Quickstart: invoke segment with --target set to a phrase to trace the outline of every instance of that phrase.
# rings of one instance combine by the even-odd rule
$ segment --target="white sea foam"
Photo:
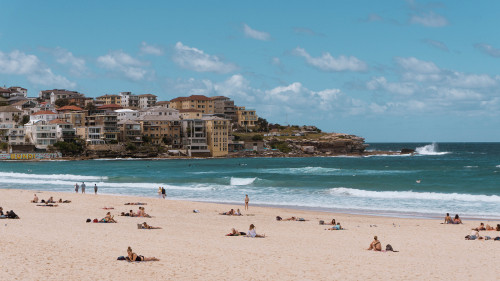
[[[231,177],[230,182],[231,185],[236,186],[247,185],[251,184],[257,179],[256,177],[252,178],[241,178]]]
[[[433,144],[426,145],[422,147],[418,147],[414,150],[420,155],[443,155],[451,153],[449,152],[439,152],[437,143],[431,143]]]
[[[3,177],[12,178],[16,178],[23,179],[21,178],[36,179],[48,179],[67,180],[84,181],[107,180],[108,178],[109,177],[103,176],[104,177],[98,176],[85,176],[81,175],[63,174],[47,174],[49,175],[43,174],[20,173],[10,172],[0,172],[0,177],[5,178]]]
[[[422,192],[404,191],[372,191],[340,187],[330,189],[330,193],[333,195],[351,197],[374,198],[391,200],[394,199],[408,199],[429,200],[452,201],[482,202],[487,202],[500,203],[500,196],[494,195],[475,195],[471,194],[449,193]]]
[[[465,166],[463,167],[469,169],[474,168],[478,168],[478,166]]]
[[[259,170],[260,172],[267,173],[291,174],[328,174],[340,171],[340,169],[336,168],[313,167],[308,166],[309,167],[293,168],[283,168],[273,169]]]
[[[497,165],[496,168],[500,168],[500,165]]]

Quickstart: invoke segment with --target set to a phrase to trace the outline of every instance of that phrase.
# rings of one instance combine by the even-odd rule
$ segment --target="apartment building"
[[[170,107],[180,110],[183,109],[193,109],[200,110],[204,114],[214,114],[214,101],[210,98],[203,95],[192,95],[188,97],[180,97],[170,100]]]
[[[142,94],[144,95],[139,95],[139,107],[142,108],[149,108],[155,106],[157,100],[157,96],[152,94]]]
[[[72,124],[63,120],[59,119],[55,119],[47,123],[50,125],[56,125],[56,138],[59,142],[60,141],[70,142],[74,140],[76,136],[76,132]]]
[[[142,136],[143,135],[141,123],[135,121],[129,120],[118,121],[118,125],[120,129],[120,141],[126,143],[142,144]]]
[[[205,121],[200,119],[187,119],[181,121],[182,129],[182,146],[188,156],[201,157],[206,157],[210,156],[210,151],[207,144]]]
[[[13,123],[0,123],[0,142],[8,143],[10,145],[22,145],[26,144],[25,135],[25,130],[24,126]]]
[[[20,119],[23,111],[12,106],[0,106],[0,123],[15,123],[19,122]]]
[[[200,110],[194,109],[181,109],[177,111],[179,111],[179,115],[181,119],[201,119],[202,117],[202,113]]]
[[[151,139],[151,143],[159,145],[163,144],[168,146],[172,148],[181,148],[181,121],[177,118],[155,115],[143,115],[138,120],[142,125],[143,131],[143,135],[148,137]]]
[[[211,98],[214,102],[214,114],[221,117],[231,120],[233,122],[237,122],[236,107],[235,109],[234,101],[227,97],[223,96],[216,96]]]
[[[138,108],[139,106],[139,96],[135,95],[134,95],[130,92],[120,92],[119,96],[121,96],[121,106],[124,108]]]
[[[126,109],[118,109],[114,111],[117,115],[118,122],[120,122],[130,120],[136,120],[141,116],[139,111],[138,110],[128,109],[124,108]]]
[[[238,123],[239,126],[244,127],[254,127],[256,124],[258,118],[255,110],[247,109],[244,108],[246,107],[236,107],[236,111]]]
[[[117,114],[109,112],[108,113],[104,113],[86,116],[86,125],[89,129],[86,133],[85,138],[91,139],[96,139],[95,134],[100,134],[99,139],[103,140],[106,142],[118,142],[119,138],[120,131],[118,125]],[[90,134],[92,134],[93,138],[89,138]]]
[[[122,106],[121,105],[121,100],[122,96],[118,95],[104,95],[96,98],[96,100],[100,103],[98,104],[107,105],[113,104]]]
[[[58,114],[52,111],[42,110],[31,114],[30,117],[30,121],[38,121],[42,120],[48,122],[49,122],[58,118]]]
[[[228,148],[230,129],[230,121],[226,119],[214,116],[206,116],[202,118],[205,124],[207,144],[209,150],[212,157],[217,157],[226,156],[228,153]]]
[[[85,95],[80,93],[76,91],[70,91],[63,89],[55,89],[51,90],[44,90],[39,92],[39,98],[48,101],[52,104],[55,104],[55,101],[59,99],[72,99],[85,98]]]
[[[32,120],[25,125],[25,130],[26,136],[32,144],[34,144],[36,148],[42,150],[46,150],[49,145],[53,145],[58,141],[57,136],[57,124],[49,124],[49,121],[43,120]]]

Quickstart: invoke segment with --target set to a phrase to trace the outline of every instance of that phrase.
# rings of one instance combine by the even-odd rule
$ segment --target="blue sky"
[[[184,1],[177,3],[166,1],[0,1],[0,85],[27,87],[29,96],[37,96],[40,90],[58,88],[76,90],[92,97],[128,91],[138,94],[153,93],[163,100],[194,94],[224,95],[234,99],[236,104],[256,109],[258,115],[273,123],[306,125],[313,124],[326,131],[350,133],[365,137],[368,142],[443,141],[498,141],[500,137],[500,43],[498,14],[500,1],[481,1],[481,5],[466,1],[246,1]]]

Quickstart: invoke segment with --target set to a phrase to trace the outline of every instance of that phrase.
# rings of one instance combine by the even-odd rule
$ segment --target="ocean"
[[[250,203],[255,204],[358,214],[369,214],[386,216],[435,218],[444,216],[447,212],[465,217],[500,219],[500,143],[372,143],[367,150],[388,151],[398,151],[404,148],[416,149],[415,155],[384,155],[364,157],[340,156],[332,157],[278,158],[189,159],[150,159],[146,160],[116,159],[77,161],[44,161],[36,162],[0,161],[0,188],[74,192],[74,184],[85,182],[88,193],[93,193],[94,184],[98,185],[99,193],[156,197],[159,185],[165,187],[169,199],[230,203],[242,203],[246,193],[250,198]]]

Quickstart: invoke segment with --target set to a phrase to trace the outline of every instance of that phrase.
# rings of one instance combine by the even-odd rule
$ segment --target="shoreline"
[[[382,210],[371,210],[348,208],[349,209],[335,208],[312,207],[289,205],[277,205],[261,203],[252,203],[253,206],[258,207],[276,209],[277,211],[282,210],[289,212],[293,210],[300,211],[304,211],[317,212],[334,215],[349,215],[400,219],[419,219],[440,220],[444,219],[445,214],[410,212],[402,212]],[[233,201],[229,202],[209,200],[205,201],[193,199],[183,199],[167,197],[167,200],[194,203],[204,203],[222,205],[241,205],[244,203]],[[58,191],[34,189],[0,188],[0,190],[31,191],[42,194],[52,192],[66,194],[76,194],[75,192],[67,191]],[[130,194],[102,193],[98,193],[98,195],[120,197],[128,197],[154,199],[159,199],[157,195],[145,196]],[[476,216],[471,216],[459,214],[462,219],[471,220],[482,220],[487,222],[494,221],[500,221],[500,217]],[[93,195],[93,189],[89,188],[89,194]],[[450,213],[452,216],[454,213]]]

